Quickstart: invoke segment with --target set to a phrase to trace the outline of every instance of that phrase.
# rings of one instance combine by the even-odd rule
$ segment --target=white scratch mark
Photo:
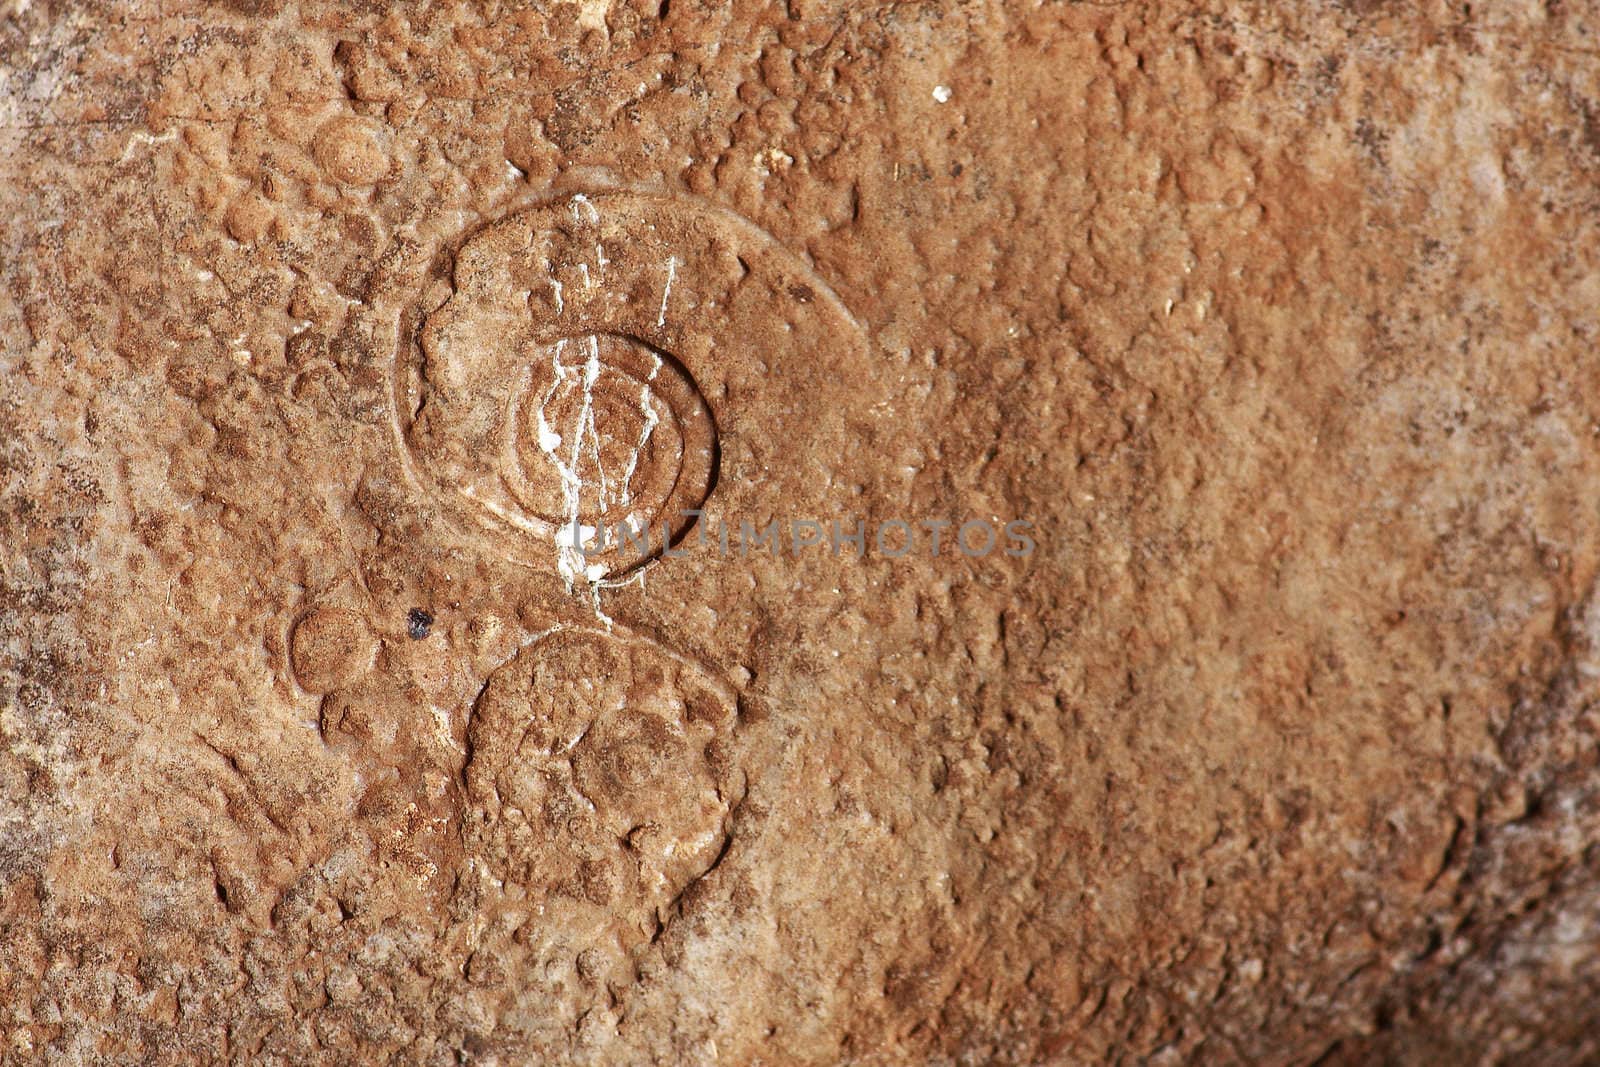
[[[638,461],[660,419],[651,401],[651,392],[648,383],[641,385],[639,402],[644,421],[639,437],[631,453],[622,479],[620,504],[625,507],[631,503],[631,481],[634,475]],[[658,370],[661,357],[656,356]],[[653,369],[651,379],[656,373]],[[630,528],[634,524],[630,520]]]
[[[576,420],[565,462],[562,457],[563,436],[550,427],[546,414],[548,404],[576,370],[561,363],[566,341],[558,341],[552,355],[553,380],[536,413],[540,448],[555,467],[561,479],[563,500],[563,520],[555,535],[557,568],[570,591],[580,575],[589,580],[589,568],[586,564],[585,549],[595,539],[598,529],[581,523],[583,484],[581,469],[585,438],[593,438],[591,449],[601,481],[602,503],[606,489],[604,473],[599,464],[598,436],[595,430],[593,389],[600,372],[598,338],[591,335],[587,340],[588,353],[579,381],[583,390],[582,405]]]
[[[662,296],[658,317],[657,326],[662,327],[665,323],[666,313],[671,291],[675,278],[675,272],[678,264],[675,256],[670,256],[667,262],[667,276]],[[657,362],[659,368],[659,356]]]

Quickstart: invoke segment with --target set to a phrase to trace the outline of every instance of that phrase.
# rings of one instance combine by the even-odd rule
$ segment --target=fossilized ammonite
[[[428,289],[405,318],[393,382],[396,433],[409,475],[447,514],[454,528],[485,539],[495,552],[575,581],[616,581],[681,538],[717,483],[725,452],[747,458],[783,443],[797,472],[807,468],[805,435],[788,426],[757,423],[740,410],[751,397],[797,395],[820,378],[849,369],[865,380],[864,339],[843,305],[804,264],[749,222],[681,195],[592,190],[554,196],[516,210],[470,234],[444,258],[448,285]],[[827,416],[811,416],[812,428],[827,431]],[[824,446],[817,454],[837,456],[841,449]]]
[[[409,427],[407,441],[432,473],[466,501],[478,522],[557,543],[557,566],[565,576],[615,577],[649,553],[645,544],[662,520],[669,522],[703,502],[715,473],[716,439],[710,414],[692,379],[673,358],[629,336],[592,334],[519,347],[509,356],[521,365],[508,368],[499,347],[474,336],[479,326],[470,307],[429,321],[424,347],[433,384],[454,377],[462,386],[434,388]]]
[[[736,717],[730,688],[702,666],[647,640],[630,635],[577,628],[559,628],[536,637],[492,675],[474,705],[469,735],[472,755],[464,775],[467,787],[466,841],[508,893],[497,909],[543,915],[539,934],[579,950],[601,943],[623,949],[650,936],[660,910],[715,863],[727,845],[730,814],[744,777],[729,747]]]

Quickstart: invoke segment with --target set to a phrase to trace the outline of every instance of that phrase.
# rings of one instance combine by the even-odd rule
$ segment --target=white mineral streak
[[[592,399],[594,387],[600,376],[599,342],[596,336],[590,335],[586,340],[589,352],[584,371],[583,385],[585,393],[585,403],[579,429],[580,440],[587,440],[598,480],[597,507],[597,518],[604,513],[609,495],[609,483],[604,469],[600,446],[600,441]]]
[[[575,371],[561,363],[567,342],[561,339],[554,346],[551,359],[552,381],[541,400],[536,416],[540,448],[557,471],[562,484],[563,522],[556,535],[556,559],[558,571],[571,589],[575,576],[583,570],[583,528],[579,521],[583,484],[579,469],[584,421],[590,416],[592,400],[592,377],[585,372],[583,406],[572,442],[568,460],[563,462],[561,448],[564,438],[549,425],[547,410],[550,402]],[[590,362],[597,363],[597,358],[591,352]]]
[[[639,405],[644,418],[639,437],[630,455],[621,481],[620,498],[617,503],[625,507],[632,503],[631,484],[639,459],[647,445],[650,437],[659,422],[659,418],[651,401],[651,392],[647,382],[640,387]]]
[[[670,256],[667,262],[667,274],[658,314],[657,327],[664,327],[670,293],[675,279],[676,268],[678,264],[675,256]]]
[[[557,341],[551,354],[551,380],[535,411],[538,447],[560,476],[563,515],[555,536],[556,566],[570,592],[581,581],[589,587],[597,617],[610,629],[612,621],[600,608],[599,587],[620,584],[606,580],[610,568],[606,563],[588,562],[584,550],[607,543],[607,530],[582,522],[586,488],[592,493],[596,507],[595,522],[604,524],[604,515],[615,506],[627,507],[633,500],[632,481],[659,420],[650,386],[663,364],[659,354],[654,354],[654,364],[637,397],[642,424],[620,480],[613,481],[606,472],[594,393],[603,371],[599,337],[591,334],[580,341],[585,357],[582,365],[564,363],[568,340]],[[593,268],[587,261],[577,264],[586,291],[602,283],[603,274],[610,261],[597,234]],[[574,388],[582,389],[581,404],[570,424],[552,425],[551,403]],[[598,208],[584,194],[575,194],[568,203],[574,224],[598,227],[601,217]],[[678,262],[669,257],[658,322],[663,325]],[[564,295],[561,283],[551,278],[558,315],[565,309]],[[629,530],[642,529],[637,515],[627,516]],[[586,474],[594,478],[594,484],[585,486]]]

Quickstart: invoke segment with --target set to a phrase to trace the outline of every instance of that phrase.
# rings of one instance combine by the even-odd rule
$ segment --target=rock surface
[[[20,1063],[1579,1063],[1600,1059],[1600,511],[1600,15],[1590,3],[833,3],[329,4],[313,0],[6,2],[0,20],[0,1061]],[[960,524],[1028,522],[1032,540],[965,552]]]

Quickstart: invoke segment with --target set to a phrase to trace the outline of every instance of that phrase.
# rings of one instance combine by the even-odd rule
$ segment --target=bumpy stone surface
[[[1600,1058],[1600,356],[1600,16],[1590,3],[833,3],[826,0],[340,5],[311,0],[67,3],[0,1],[0,1061],[8,1063],[1582,1063]],[[880,551],[869,532],[889,520],[1031,521],[1034,552],[985,554]],[[866,519],[867,552],[716,545],[718,529]],[[588,555],[594,529],[623,524],[685,539]]]

